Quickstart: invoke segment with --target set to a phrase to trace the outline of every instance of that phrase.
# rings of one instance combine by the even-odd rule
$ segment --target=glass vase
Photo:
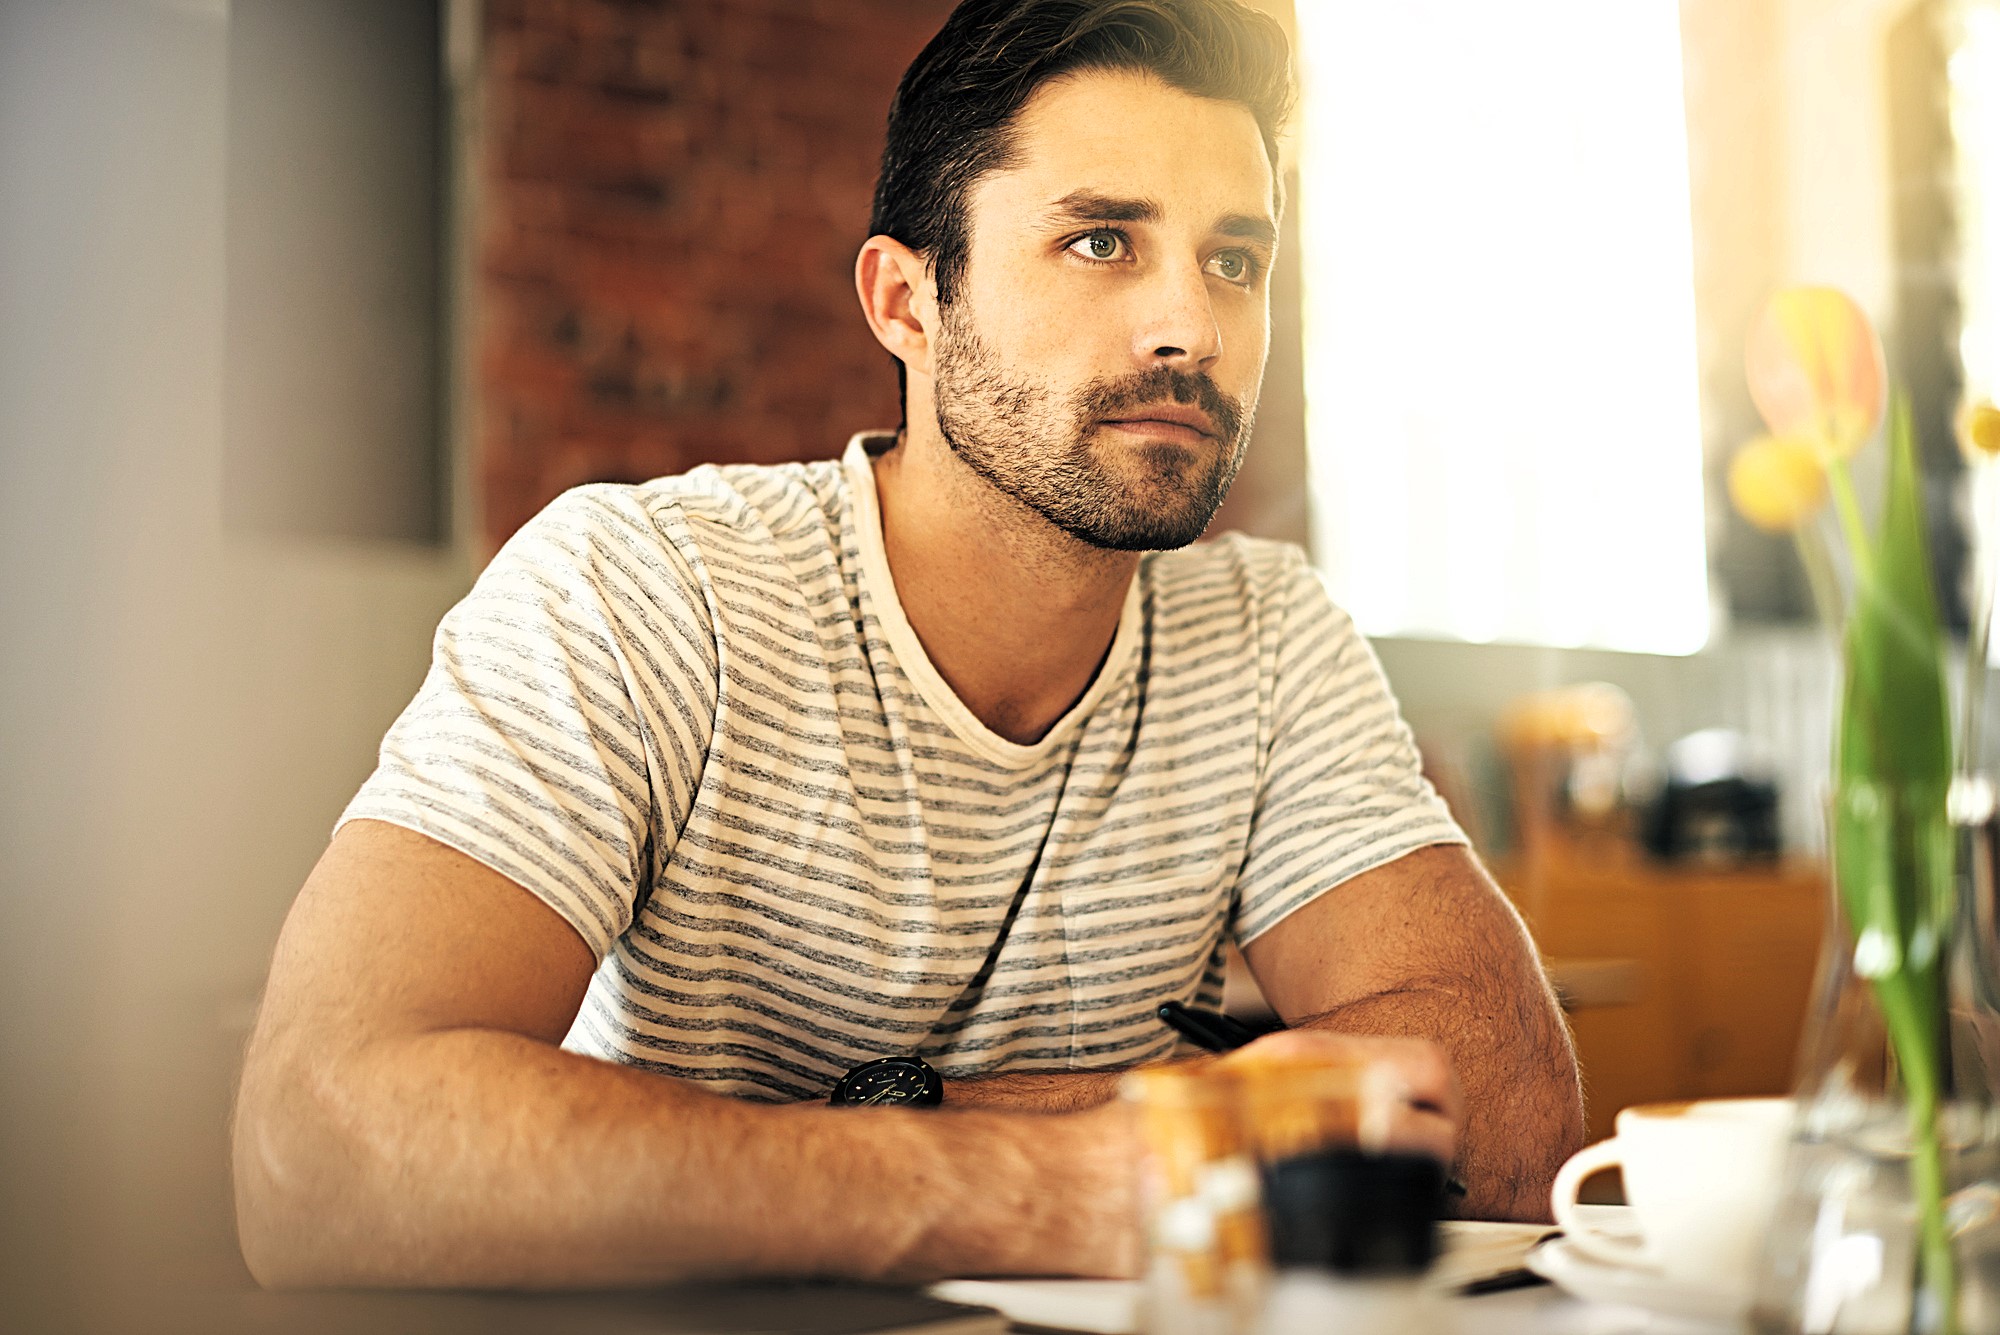
[[[1995,872],[2000,836],[1991,782],[1960,778],[1939,813],[1936,797],[1850,785],[1832,798],[1833,890],[1821,962],[1803,1037],[1793,1128],[1752,1314],[1756,1330],[1787,1335],[1967,1335],[2000,1331],[2000,989],[1996,989]]]

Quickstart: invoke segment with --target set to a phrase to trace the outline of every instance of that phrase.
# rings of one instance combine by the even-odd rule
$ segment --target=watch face
[[[937,1075],[921,1062],[905,1058],[885,1058],[866,1063],[850,1072],[837,1088],[834,1101],[844,1106],[889,1105],[905,1104],[932,1105],[940,1102],[942,1091]]]

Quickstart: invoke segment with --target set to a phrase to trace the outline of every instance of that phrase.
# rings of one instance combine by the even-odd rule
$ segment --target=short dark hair
[[[965,270],[970,245],[965,198],[978,178],[1009,163],[1013,153],[1012,127],[1017,114],[1037,89],[1058,76],[1093,70],[1138,70],[1192,95],[1242,104],[1253,113],[1275,174],[1278,158],[1277,138],[1292,107],[1294,93],[1287,39],[1277,22],[1232,0],[964,0],[904,74],[890,108],[882,166],[874,197],[870,233],[891,236],[927,258],[941,304],[950,304]]]

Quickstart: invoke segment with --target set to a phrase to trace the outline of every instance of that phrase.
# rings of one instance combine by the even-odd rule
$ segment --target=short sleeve
[[[1352,877],[1426,845],[1468,842],[1423,774],[1414,740],[1398,709],[1374,653],[1346,615],[1331,603],[1316,572],[1300,561],[1288,571],[1273,682],[1271,743],[1262,774],[1245,865],[1239,881],[1236,939],[1245,944],[1293,912]]]
[[[426,680],[381,744],[378,766],[340,818],[382,820],[425,834],[482,862],[537,895],[567,920],[601,959],[631,923],[663,840],[671,840],[692,800],[713,716],[717,671],[712,632],[694,570],[641,505],[614,488],[592,487],[562,496],[512,538],[438,627]]]

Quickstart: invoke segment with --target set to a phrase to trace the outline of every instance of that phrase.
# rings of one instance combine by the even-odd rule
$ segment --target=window
[[[1687,169],[1677,6],[1668,0],[1396,0],[1305,0],[1297,9],[1304,90],[1300,162],[1307,432],[1317,557],[1336,595],[1366,632],[1688,654],[1706,641],[1709,615]]]

